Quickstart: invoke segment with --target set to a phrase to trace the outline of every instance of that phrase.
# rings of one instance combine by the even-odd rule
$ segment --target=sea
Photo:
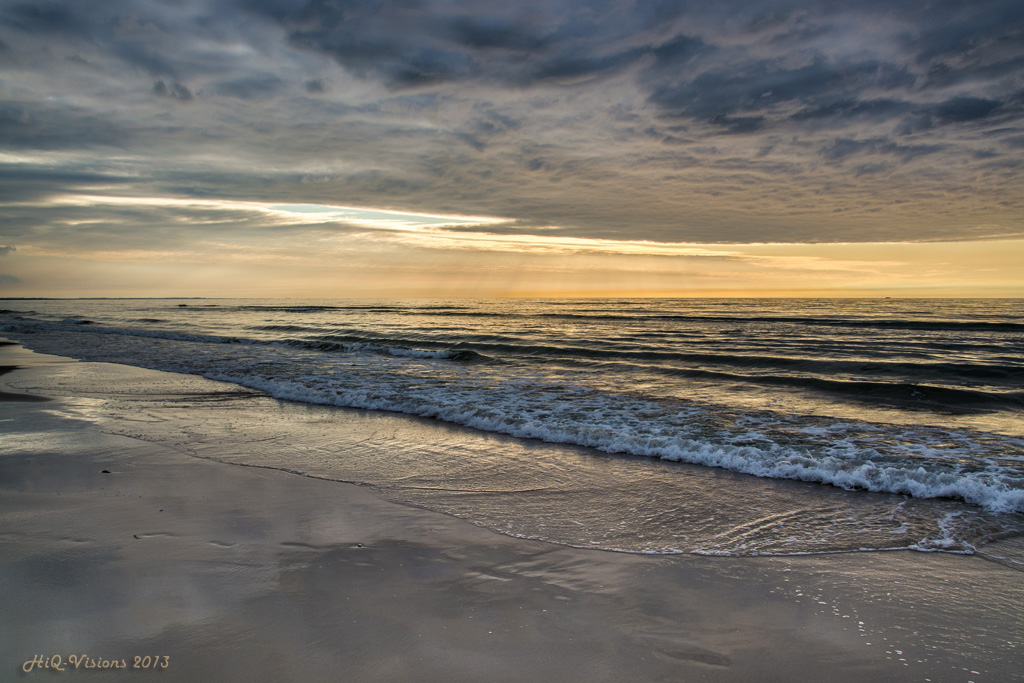
[[[481,300],[67,299],[0,301],[0,334],[38,352],[199,376],[225,384],[224,401],[148,401],[141,421],[130,402],[107,401],[137,437],[182,444],[194,455],[370,486],[385,497],[458,516],[501,533],[582,547],[650,554],[783,555],[904,549],[977,554],[1024,533],[1024,307],[1019,299],[494,299]],[[997,560],[1023,567],[1024,554],[992,554]]]

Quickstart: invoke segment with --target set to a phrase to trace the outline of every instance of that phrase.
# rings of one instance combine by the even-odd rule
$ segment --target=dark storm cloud
[[[767,59],[745,65],[745,69],[738,73],[731,69],[709,71],[677,87],[656,88],[651,96],[651,100],[665,109],[700,118],[771,109],[783,103],[848,100],[851,93],[869,90],[889,91],[914,84],[914,77],[904,69],[873,61],[834,64],[819,60],[812,64],[791,69],[781,69]]]
[[[184,85],[176,82],[166,83],[162,80],[158,80],[154,83],[153,90],[154,94],[165,97],[181,101],[190,101],[194,99],[194,95],[190,89]]]
[[[146,46],[134,40],[119,40],[111,46],[111,53],[123,61],[136,67],[154,76],[168,75],[174,78],[179,72],[172,59],[163,56]]]
[[[129,4],[114,3],[107,7],[88,7],[79,3],[34,2],[11,4],[0,8],[0,18],[8,25],[41,40],[56,38],[72,46],[94,46],[155,76],[176,74],[173,57],[161,53],[161,49],[173,48],[174,38],[155,24],[139,24]]]
[[[969,4],[949,0],[933,6],[922,5],[920,9],[929,13],[916,29],[905,34],[905,44],[913,52],[918,63],[932,64],[953,62],[969,66],[986,65],[1002,61],[1006,55],[1020,49],[1022,40],[1021,27],[1024,22],[1024,7],[1020,3],[991,1]]]
[[[461,16],[450,19],[445,26],[446,32],[454,43],[475,49],[490,50],[502,50],[523,53],[535,52],[545,49],[551,42],[549,38],[525,26],[518,26],[499,19],[484,17]]]
[[[574,24],[569,6],[530,4],[505,8],[486,3],[437,4],[392,0],[316,0],[303,4],[249,2],[249,10],[274,18],[287,30],[289,42],[297,48],[324,53],[353,73],[366,78],[378,78],[395,89],[419,88],[448,83],[479,81],[522,87],[543,83],[587,80],[612,75],[651,55],[662,61],[693,45],[624,45],[626,36],[601,20],[609,12],[622,13],[612,2],[593,8],[579,7],[580,24]]]
[[[281,92],[285,85],[283,80],[271,74],[260,75],[219,82],[213,85],[213,90],[220,95],[246,100],[262,100],[271,98]]]
[[[41,150],[87,148],[99,146],[123,146],[131,141],[132,131],[85,107],[68,104],[21,101],[0,102],[0,149]]]
[[[935,108],[935,114],[940,121],[947,122],[962,122],[978,120],[987,117],[1000,106],[1000,102],[993,100],[975,97],[956,97],[942,103]]]
[[[75,11],[74,6],[51,2],[26,2],[12,4],[4,10],[3,15],[6,21],[12,26],[24,31],[39,34],[79,35],[85,23],[81,15]]]
[[[139,178],[122,176],[90,170],[75,170],[71,168],[56,169],[22,164],[0,164],[0,202],[33,202],[57,193],[90,191],[98,187],[110,188],[120,186],[124,187],[136,182]]]
[[[826,123],[832,122],[836,125],[843,126],[848,125],[851,119],[888,120],[902,116],[914,110],[914,105],[908,102],[885,98],[858,100],[854,98],[846,98],[833,100],[825,104],[804,108],[792,115],[792,119],[796,121],[814,121]]]
[[[894,221],[866,220],[867,212],[898,211],[904,200],[926,202],[914,211],[927,238],[970,236],[990,223],[1011,234],[1024,228],[1007,217],[1024,207],[1012,178],[1024,133],[1024,5],[1010,0],[839,3],[832,0],[680,1],[574,0],[213,0],[112,0],[88,6],[70,0],[0,1],[0,50],[11,95],[0,107],[0,149],[31,157],[24,178],[0,190],[4,202],[59,193],[109,177],[117,193],[123,178],[135,178],[131,192],[348,204],[505,217],[521,229],[556,226],[565,235],[663,240],[814,241],[822,216],[840,216],[822,240],[889,239]],[[122,166],[88,168],[87,157],[109,155]],[[964,177],[985,178],[969,188]]]
[[[902,145],[882,138],[876,139],[855,140],[851,139],[836,139],[822,150],[822,155],[830,161],[839,161],[851,156],[869,154],[877,154],[890,155],[905,161],[921,156],[938,153],[944,148],[940,145]]]
[[[834,5],[783,2],[753,3],[725,2],[710,10],[678,2],[639,8],[612,2],[588,2],[574,17],[561,6],[527,4],[512,12],[487,3],[371,2],[367,0],[314,0],[303,3],[247,3],[281,24],[295,47],[326,54],[357,76],[380,81],[393,88],[437,88],[449,83],[475,82],[527,87],[584,82],[634,69],[649,102],[664,115],[701,120],[727,133],[755,133],[802,122],[847,125],[850,120],[893,121],[893,133],[906,134],[948,124],[980,120],[999,108],[999,100],[964,93],[936,106],[921,100],[919,91],[934,86],[937,70],[956,69],[958,82],[1015,74],[1020,82],[1022,12],[993,1],[967,9],[951,1],[931,9],[911,8],[898,12],[890,44],[902,48],[876,58],[865,58],[866,50],[835,51],[828,42],[857,39],[841,28],[842,19],[868,25],[882,21],[872,13],[890,6],[866,4],[846,11]],[[479,147],[479,138],[466,131],[468,144]]]

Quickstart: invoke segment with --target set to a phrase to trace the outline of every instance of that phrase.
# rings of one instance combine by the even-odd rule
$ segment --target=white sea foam
[[[350,378],[306,377],[299,380],[271,379],[251,374],[205,373],[210,378],[242,384],[280,398],[314,403],[390,411],[434,418],[487,431],[546,441],[590,447],[604,452],[636,455],[722,468],[762,477],[789,479],[828,484],[844,488],[904,494],[919,498],[958,498],[996,512],[1024,512],[1024,491],[1020,477],[1002,470],[961,471],[949,463],[938,471],[922,466],[922,454],[938,465],[949,459],[943,449],[915,444],[894,447],[889,454],[858,450],[848,444],[805,442],[802,448],[783,446],[764,439],[761,446],[730,444],[728,434],[695,434],[705,409],[677,407],[667,416],[664,406],[586,392],[538,391],[537,387],[511,386],[485,392],[463,389],[404,390],[386,385],[351,387]],[[662,422],[652,426],[650,417],[658,416]],[[872,453],[889,462],[874,462]]]

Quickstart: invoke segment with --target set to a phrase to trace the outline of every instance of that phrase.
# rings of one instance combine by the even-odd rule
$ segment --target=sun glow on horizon
[[[951,242],[735,243],[690,243],[584,237],[562,234],[558,226],[528,227],[504,217],[447,214],[325,204],[63,193],[32,205],[55,226],[79,238],[48,241],[44,230],[36,241],[20,243],[3,258],[8,280],[0,282],[0,296],[111,296],[128,289],[134,295],[359,297],[496,297],[851,296],[1024,296],[1019,264],[1024,261],[1024,240]],[[129,234],[142,215],[148,220],[148,240],[105,239],[106,233]]]

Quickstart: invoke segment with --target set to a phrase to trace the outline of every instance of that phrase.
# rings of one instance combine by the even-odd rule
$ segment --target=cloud
[[[792,102],[805,103],[848,101],[853,94],[868,90],[885,92],[913,84],[914,78],[903,68],[870,60],[858,62],[832,63],[820,59],[810,64],[789,69],[781,68],[766,59],[743,65],[742,69],[715,70],[706,72],[676,87],[656,87],[650,98],[653,102],[669,111],[705,118],[743,112],[755,112],[775,109],[780,105]]]
[[[989,99],[974,97],[954,97],[936,106],[935,111],[936,116],[943,122],[967,122],[985,118],[1000,106],[1001,102]]]
[[[164,80],[157,80],[154,84],[153,91],[156,95],[182,101],[190,101],[194,99],[194,95],[190,89],[182,84],[177,82],[173,82],[168,85]]]
[[[0,285],[18,284],[22,282],[21,279],[16,276],[8,274],[0,274]]]
[[[53,2],[25,2],[13,4],[4,10],[3,14],[8,22],[13,26],[24,31],[37,34],[49,34],[78,35],[85,24],[84,18],[69,5]]]
[[[126,186],[137,181],[139,178],[100,171],[93,167],[79,167],[73,164],[69,164],[56,168],[48,166],[27,163],[7,164],[0,163],[0,204],[34,202],[49,195],[99,186]]]
[[[110,0],[86,12],[72,0],[0,3],[5,66],[20,89],[0,106],[0,215],[6,239],[42,238],[34,220],[70,240],[87,235],[112,244],[136,220],[141,228],[127,241],[163,243],[167,225],[195,234],[158,207],[132,212],[43,206],[42,198],[102,189],[103,194],[353,205],[507,218],[516,230],[575,238],[696,242],[786,242],[966,239],[1024,232],[1017,160],[1024,135],[1024,12],[1009,0],[908,4],[781,0],[709,3],[536,0],[502,4],[477,0],[192,0],[184,5],[153,0]],[[215,224],[205,230],[258,233],[268,227],[258,215]]]
[[[597,20],[576,25],[565,7],[531,3],[526,11],[480,3],[410,3],[393,0],[373,2],[347,0],[343,2],[311,2],[290,7],[283,3],[248,2],[249,10],[272,18],[286,29],[290,45],[297,48],[327,55],[358,77],[380,79],[392,89],[417,89],[449,83],[480,82],[526,87],[547,83],[572,84],[610,76],[653,56],[661,64],[681,61],[683,55],[701,44],[699,40],[681,37],[664,45],[628,45],[627,35],[601,15],[622,15],[622,10],[613,3],[596,3],[587,13]]]
[[[269,99],[275,96],[284,88],[285,84],[283,80],[271,74],[259,75],[224,81],[213,84],[213,90],[218,94],[243,100],[253,101]]]
[[[11,252],[16,251],[16,248],[13,246],[0,246],[0,257],[7,256]]]
[[[9,100],[0,104],[0,149],[43,150],[86,148],[101,146],[121,146],[131,141],[132,131],[107,117],[86,107],[68,103],[44,103],[25,101]]]
[[[817,104],[803,108],[791,115],[791,119],[797,121],[812,121],[840,127],[848,126],[851,120],[860,119],[883,121],[894,119],[913,111],[915,107],[913,103],[887,98],[867,99],[859,100],[853,97],[835,99],[823,104]]]
[[[895,156],[904,161],[908,161],[920,156],[934,154],[942,151],[943,147],[938,145],[902,145],[883,138],[862,140],[850,139],[836,139],[821,150],[822,156],[831,161],[841,161],[850,156],[866,154],[882,154]]]

